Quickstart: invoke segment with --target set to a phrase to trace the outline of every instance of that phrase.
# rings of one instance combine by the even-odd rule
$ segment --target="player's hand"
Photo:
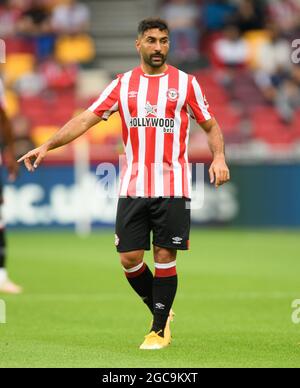
[[[226,183],[230,180],[230,172],[224,157],[216,157],[213,162],[211,166],[209,171],[210,179],[210,183],[212,184],[214,183],[216,188],[217,188]]]
[[[29,152],[18,160],[18,164],[24,161],[24,163],[26,167],[29,172],[34,172],[39,166],[42,161],[45,157],[48,151],[48,147],[45,145],[42,146],[33,150]]]
[[[7,154],[6,159],[6,165],[8,170],[9,176],[8,178],[10,182],[14,182],[16,179],[18,175],[19,169],[19,167],[16,161],[14,156],[10,154]]]

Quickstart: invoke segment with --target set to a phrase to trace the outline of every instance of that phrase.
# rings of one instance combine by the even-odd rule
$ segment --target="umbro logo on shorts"
[[[165,309],[165,305],[164,305],[160,303],[156,303],[155,305],[155,309],[156,308],[160,310],[164,310]]]
[[[179,237],[174,237],[173,239],[172,237],[173,243],[173,244],[180,245],[182,244],[183,239]]]

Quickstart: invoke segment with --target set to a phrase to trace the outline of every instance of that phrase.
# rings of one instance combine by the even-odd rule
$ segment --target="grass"
[[[13,232],[9,235],[9,267],[11,275],[25,287],[25,293],[21,296],[0,296],[7,304],[7,324],[0,324],[0,367],[95,367],[99,368],[118,367],[275,367],[300,367],[300,326],[291,323],[292,301],[300,298],[299,274],[300,270],[300,245],[299,232],[215,230],[199,230],[192,233],[192,250],[188,253],[181,253],[178,258],[179,288],[174,308],[177,315],[173,328],[174,340],[171,347],[159,352],[144,352],[137,349],[149,327],[151,317],[144,305],[137,298],[125,280],[113,245],[114,233],[96,233],[85,240],[80,239],[68,232],[31,233]],[[147,262],[152,264],[151,254],[147,253]]]

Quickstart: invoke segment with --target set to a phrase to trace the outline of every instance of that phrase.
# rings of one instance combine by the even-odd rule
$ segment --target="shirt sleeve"
[[[189,90],[188,99],[188,105],[190,109],[191,115],[196,121],[200,124],[209,120],[213,118],[213,115],[210,109],[210,107],[205,95],[204,95],[202,90],[198,82],[195,77],[192,77]]]
[[[88,109],[90,111],[94,113],[98,116],[104,120],[108,120],[111,115],[119,110],[119,102],[120,82],[120,78],[117,78],[110,83],[105,90],[101,93],[99,97]]]

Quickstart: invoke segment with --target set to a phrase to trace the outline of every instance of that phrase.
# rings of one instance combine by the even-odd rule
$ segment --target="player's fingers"
[[[227,170],[226,177],[227,181],[230,181],[231,177],[230,172],[231,171]]]
[[[37,151],[35,150],[33,150],[29,152],[19,159],[17,162],[20,163],[24,161],[25,163],[25,160],[31,158],[36,155]]]
[[[223,170],[222,173],[222,184],[226,183],[227,181],[227,170]]]
[[[44,158],[44,155],[40,153],[37,155],[37,157],[34,163],[34,167],[36,170]]]
[[[25,163],[25,159],[29,157],[28,156],[29,153],[26,154],[22,157],[17,160],[18,163],[22,163],[24,161]]]
[[[29,172],[32,172],[34,170],[30,160],[30,158],[26,158],[25,160],[24,158],[24,162],[25,166]]]
[[[228,170],[226,174],[226,180],[227,182],[230,181],[231,177],[230,176],[230,171]]]
[[[215,183],[216,188],[218,188],[222,183],[222,178],[220,170],[216,170],[218,171],[215,171],[216,178]]]
[[[212,166],[209,170],[210,179],[210,183],[213,184],[215,179],[215,177],[213,168]]]

